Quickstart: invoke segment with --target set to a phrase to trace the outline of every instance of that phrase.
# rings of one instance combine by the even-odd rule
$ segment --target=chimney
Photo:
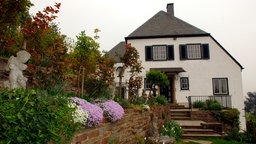
[[[167,3],[167,13],[172,16],[174,16],[174,4],[173,3],[169,3],[168,5]]]

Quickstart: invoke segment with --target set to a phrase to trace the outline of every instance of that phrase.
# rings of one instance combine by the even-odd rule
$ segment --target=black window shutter
[[[153,60],[152,51],[152,47],[150,46],[145,46],[145,59],[146,61],[150,61]]]
[[[179,46],[180,50],[180,60],[185,60],[186,58],[186,45],[181,45]]]
[[[172,45],[168,45],[167,48],[167,56],[168,60],[174,60],[174,46]]]
[[[210,59],[209,45],[210,44],[202,44],[202,58],[205,59]]]

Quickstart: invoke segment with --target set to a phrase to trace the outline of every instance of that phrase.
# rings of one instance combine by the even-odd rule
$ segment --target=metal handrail
[[[187,97],[189,105],[189,108],[192,109],[193,107],[193,103],[196,101],[201,101],[203,102],[210,99],[218,101],[224,108],[232,108],[232,106],[231,95],[211,95],[209,96],[189,96]]]

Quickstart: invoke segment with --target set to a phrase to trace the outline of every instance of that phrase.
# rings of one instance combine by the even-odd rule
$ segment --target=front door
[[[168,77],[169,82],[169,86],[163,87],[164,88],[160,88],[160,94],[165,96],[167,99],[169,103],[173,103],[174,102],[173,99],[173,77]]]

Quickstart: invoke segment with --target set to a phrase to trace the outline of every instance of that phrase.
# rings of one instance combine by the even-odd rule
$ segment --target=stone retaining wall
[[[155,135],[158,135],[159,131],[166,122],[166,121],[170,119],[170,106],[159,106],[155,107],[151,107],[151,110],[149,111],[133,109],[126,109],[124,117],[120,120],[114,123],[108,122],[105,118],[100,125],[95,128],[85,128],[80,131],[76,133],[72,141],[72,144],[106,144],[110,141],[121,144],[124,143],[128,144],[132,144],[136,143],[136,137],[151,137]]]
[[[214,117],[210,112],[210,111],[199,110],[197,111],[191,111],[191,119],[194,120],[201,120],[207,122],[219,122],[219,120]]]

